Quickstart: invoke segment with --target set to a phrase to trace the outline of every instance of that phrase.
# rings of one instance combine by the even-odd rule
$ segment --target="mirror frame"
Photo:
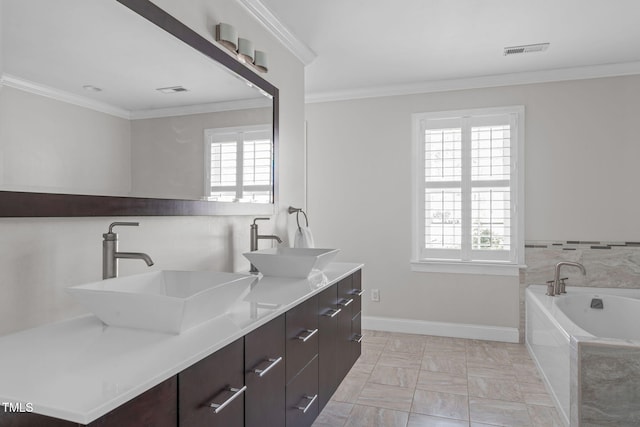
[[[273,204],[252,204],[179,199],[163,199],[132,197],[85,195],[27,192],[0,191],[0,217],[80,217],[103,216],[183,216],[240,215],[274,214],[278,199],[278,181],[277,177],[279,121],[279,93],[277,88],[234,58],[228,53],[188,27],[149,0],[115,0],[149,21],[246,80],[272,96],[273,104],[273,139],[274,157],[273,186]]]

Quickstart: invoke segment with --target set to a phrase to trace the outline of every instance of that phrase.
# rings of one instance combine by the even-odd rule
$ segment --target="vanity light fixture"
[[[215,40],[227,49],[233,53],[237,60],[252,67],[258,72],[265,73],[268,71],[267,58],[266,52],[257,50],[254,50],[253,42],[247,39],[238,37],[237,31],[232,25],[224,23],[220,23],[215,26]]]
[[[224,23],[218,23],[215,28],[215,40],[220,43],[228,49],[234,52],[236,52],[238,48],[238,35],[236,29],[232,25]]]
[[[265,52],[264,51],[256,50],[255,53],[255,57],[253,63],[254,66],[258,71],[263,72],[268,72],[267,56]]]
[[[247,63],[253,63],[255,53],[254,49],[253,44],[250,40],[242,38],[238,38],[238,58],[240,62]]]

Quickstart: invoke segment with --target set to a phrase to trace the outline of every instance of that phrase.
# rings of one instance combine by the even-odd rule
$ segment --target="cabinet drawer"
[[[337,306],[337,285],[332,286],[318,294],[319,320],[319,341],[318,360],[320,376],[319,377],[319,411],[321,411],[328,402],[335,391],[337,387],[337,327],[338,317],[342,311]]]
[[[285,316],[282,315],[257,329],[245,336],[245,383],[247,387],[245,394],[245,427],[285,426]]]
[[[286,427],[310,427],[319,413],[318,398],[318,357],[314,357],[310,363],[287,385],[286,394]]]
[[[285,314],[286,330],[286,382],[290,381],[318,354],[318,310],[317,295],[290,310]]]
[[[352,359],[351,364],[353,365],[357,361],[361,354],[361,342],[362,338],[361,321],[361,313],[357,313],[352,320],[352,326],[351,355]]]
[[[178,376],[179,426],[184,427],[215,426],[242,426],[244,422],[244,398],[242,390],[244,386],[244,340],[241,338],[183,371]],[[210,404],[225,405],[214,408]]]
[[[352,311],[354,316],[361,312],[362,294],[362,270],[358,270],[352,275],[351,290],[351,294],[354,299]]]

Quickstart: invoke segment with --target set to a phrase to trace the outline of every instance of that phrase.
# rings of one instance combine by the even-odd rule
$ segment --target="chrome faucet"
[[[250,251],[252,252],[258,250],[258,241],[262,239],[267,240],[275,240],[279,243],[282,243],[282,241],[278,236],[274,235],[259,235],[258,225],[255,221],[265,220],[269,220],[270,218],[261,218],[255,218],[253,222],[250,226]],[[250,272],[253,273],[257,273],[258,271],[256,267],[251,263]]]
[[[549,293],[551,297],[552,296],[561,294],[566,293],[565,288],[564,279],[560,279],[560,270],[563,265],[576,267],[580,269],[583,275],[586,275],[586,271],[585,267],[581,264],[576,262],[563,261],[556,264],[555,268],[555,272],[553,284],[553,291]]]
[[[103,234],[103,279],[114,278],[118,276],[118,259],[143,259],[148,266],[152,266],[154,264],[151,258],[146,253],[130,252],[118,252],[118,235],[112,231],[115,226],[138,226],[139,222],[115,222],[109,225],[108,233]]]

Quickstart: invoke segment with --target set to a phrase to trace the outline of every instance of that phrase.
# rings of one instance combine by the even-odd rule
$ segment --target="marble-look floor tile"
[[[365,386],[370,375],[351,371],[339,386],[332,397],[332,400],[349,403],[355,403],[360,393]]]
[[[528,411],[533,427],[565,427],[555,407],[551,407],[534,405],[527,405]]]
[[[418,377],[419,369],[415,368],[406,368],[390,366],[386,366],[378,364],[372,371],[368,381],[372,383],[408,388],[415,388]]]
[[[544,385],[542,382],[534,383],[529,383],[519,382],[520,391],[523,397],[525,403],[529,405],[534,405],[549,406],[553,408],[554,404]]]
[[[392,336],[387,343],[385,349],[386,351],[400,352],[417,354],[421,355],[424,351],[425,347],[425,343],[424,338],[410,337],[400,337]]]
[[[522,395],[520,391],[519,385],[516,380],[470,376],[468,378],[468,386],[469,396],[485,398],[518,402],[524,402]]]
[[[428,353],[423,357],[422,362],[421,369],[436,372],[444,372],[459,376],[463,376],[467,374],[467,364],[464,358],[453,357],[449,357],[445,354],[440,354]]]
[[[360,405],[372,406],[409,412],[412,404],[414,391],[410,388],[405,388],[373,383],[367,383],[360,392],[355,402]]]
[[[524,364],[520,363],[513,363],[512,367],[518,380],[522,382],[531,382],[538,383],[541,379],[537,367],[532,363],[528,363]]]
[[[414,396],[411,412],[447,418],[451,418],[461,420],[469,420],[468,404],[468,400],[467,396],[455,394],[416,389]]]
[[[422,360],[422,356],[418,354],[410,353],[398,352],[384,351],[380,356],[377,363],[378,365],[387,366],[392,366],[396,367],[409,368],[420,369]]]
[[[511,360],[506,349],[495,346],[491,346],[483,344],[476,344],[467,346],[466,353],[467,351],[467,362],[478,362],[492,365],[493,366],[505,365],[510,366],[511,364]]]
[[[457,338],[442,337],[436,336],[425,336],[425,351],[466,351],[466,340]]]
[[[407,423],[409,415],[408,412],[397,411],[383,408],[355,405],[344,427],[405,427]]]
[[[353,408],[353,404],[334,401],[329,401],[311,427],[342,427],[346,422]]]
[[[528,427],[532,425],[526,404],[521,403],[471,397],[469,399],[470,417],[473,422],[509,427]]]
[[[451,419],[420,414],[414,413],[410,413],[408,422],[407,427],[469,427],[469,422],[467,421]]]
[[[472,361],[466,364],[467,368],[467,372],[469,376],[473,376],[495,378],[513,380],[517,380],[514,370],[509,366],[496,366],[489,364],[481,362]]]
[[[374,364],[370,364],[364,363],[359,360],[353,365],[353,366],[350,371],[350,372],[354,372],[352,371],[368,374],[370,374],[373,370],[376,365]]]
[[[436,372],[421,370],[419,375],[416,387],[423,390],[435,391],[447,393],[466,395],[468,394],[468,382],[466,376],[459,376],[450,374],[446,372]]]

